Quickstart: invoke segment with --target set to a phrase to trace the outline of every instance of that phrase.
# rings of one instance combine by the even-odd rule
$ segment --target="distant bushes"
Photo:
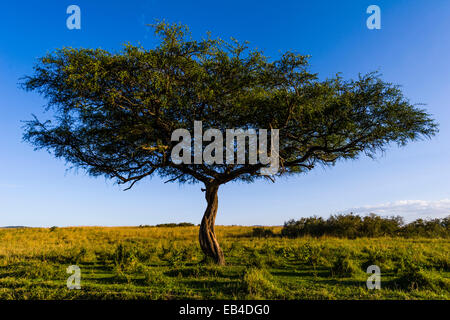
[[[195,224],[186,222],[183,222],[179,223],[172,223],[158,224],[154,227],[190,227],[195,226]],[[139,225],[140,228],[148,228],[153,226],[147,225]]]
[[[271,229],[263,227],[254,227],[252,231],[252,237],[265,238],[274,236],[274,232]]]
[[[314,217],[302,218],[296,221],[292,220],[286,221],[281,232],[281,236],[292,238],[307,236],[319,237],[322,236],[330,236],[354,239],[360,237],[377,237],[388,236],[417,237],[425,237],[434,238],[438,237],[445,238],[450,237],[450,216],[442,219],[425,220],[419,219],[405,225],[403,220],[400,216],[385,218],[373,214],[363,217],[352,214],[334,215],[327,219],[319,217]]]
[[[195,224],[186,222],[182,222],[180,223],[171,223],[159,224],[155,226],[157,227],[188,227],[195,226]]]
[[[450,216],[445,217],[447,218],[439,219],[427,220],[419,219],[412,222],[404,226],[401,231],[404,235],[408,236],[431,237],[450,237]]]

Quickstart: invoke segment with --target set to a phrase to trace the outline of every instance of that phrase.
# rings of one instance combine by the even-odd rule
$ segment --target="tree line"
[[[296,220],[292,219],[284,223],[281,233],[281,237],[286,237],[293,238],[305,236],[319,237],[324,236],[329,236],[354,239],[361,237],[381,237],[385,236],[396,237],[416,237],[439,238],[446,238],[450,237],[450,215],[444,218],[439,218],[427,220],[423,219],[418,219],[409,223],[405,223],[402,217],[398,216],[388,217],[382,217],[372,213],[364,217],[351,213],[347,214],[332,215],[327,219],[320,217],[307,217]],[[264,228],[254,228],[253,232],[253,236],[262,237],[266,237],[274,235],[271,230]]]

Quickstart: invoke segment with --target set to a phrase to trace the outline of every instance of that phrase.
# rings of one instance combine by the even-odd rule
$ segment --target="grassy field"
[[[216,231],[226,257],[227,266],[219,267],[204,261],[198,243],[198,227],[112,227],[42,228],[0,229],[0,299],[241,299],[450,299],[450,239],[363,238],[354,240],[331,238],[308,238],[290,239],[278,237],[262,238],[252,237],[252,227],[222,227],[218,226]],[[366,267],[375,264],[381,268],[381,290],[368,290],[366,286]],[[67,275],[66,268],[71,265],[78,265],[81,269],[81,290],[69,290],[66,286]],[[278,234],[281,228],[273,227],[273,231]]]

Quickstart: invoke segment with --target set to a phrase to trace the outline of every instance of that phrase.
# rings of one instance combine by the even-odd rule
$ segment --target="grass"
[[[227,266],[221,267],[205,262],[198,244],[198,226],[180,227],[99,227],[0,229],[0,299],[275,299],[450,299],[450,239],[363,238],[351,240],[325,237],[289,239],[278,237],[253,237],[251,227],[217,227],[218,237],[226,256]],[[75,264],[81,268],[81,290],[70,290],[66,287],[67,267]],[[374,264],[381,268],[381,290],[367,290],[367,267]],[[280,234],[280,227],[272,227],[272,233]]]

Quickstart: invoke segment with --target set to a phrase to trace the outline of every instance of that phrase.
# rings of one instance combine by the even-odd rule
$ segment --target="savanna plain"
[[[450,240],[446,238],[421,238],[385,237],[346,239],[326,236],[318,237],[305,236],[294,238],[280,236],[282,227],[259,228],[236,226],[217,226],[216,232],[226,259],[226,266],[218,266],[204,258],[198,243],[198,226],[140,226],[136,227],[82,227],[22,228],[0,229],[0,299],[352,299],[450,299]],[[369,265],[378,265],[381,271],[381,289],[369,290],[365,284],[369,276],[366,272]],[[66,283],[69,276],[66,269],[71,265],[78,265],[81,271],[81,289],[68,289]]]

